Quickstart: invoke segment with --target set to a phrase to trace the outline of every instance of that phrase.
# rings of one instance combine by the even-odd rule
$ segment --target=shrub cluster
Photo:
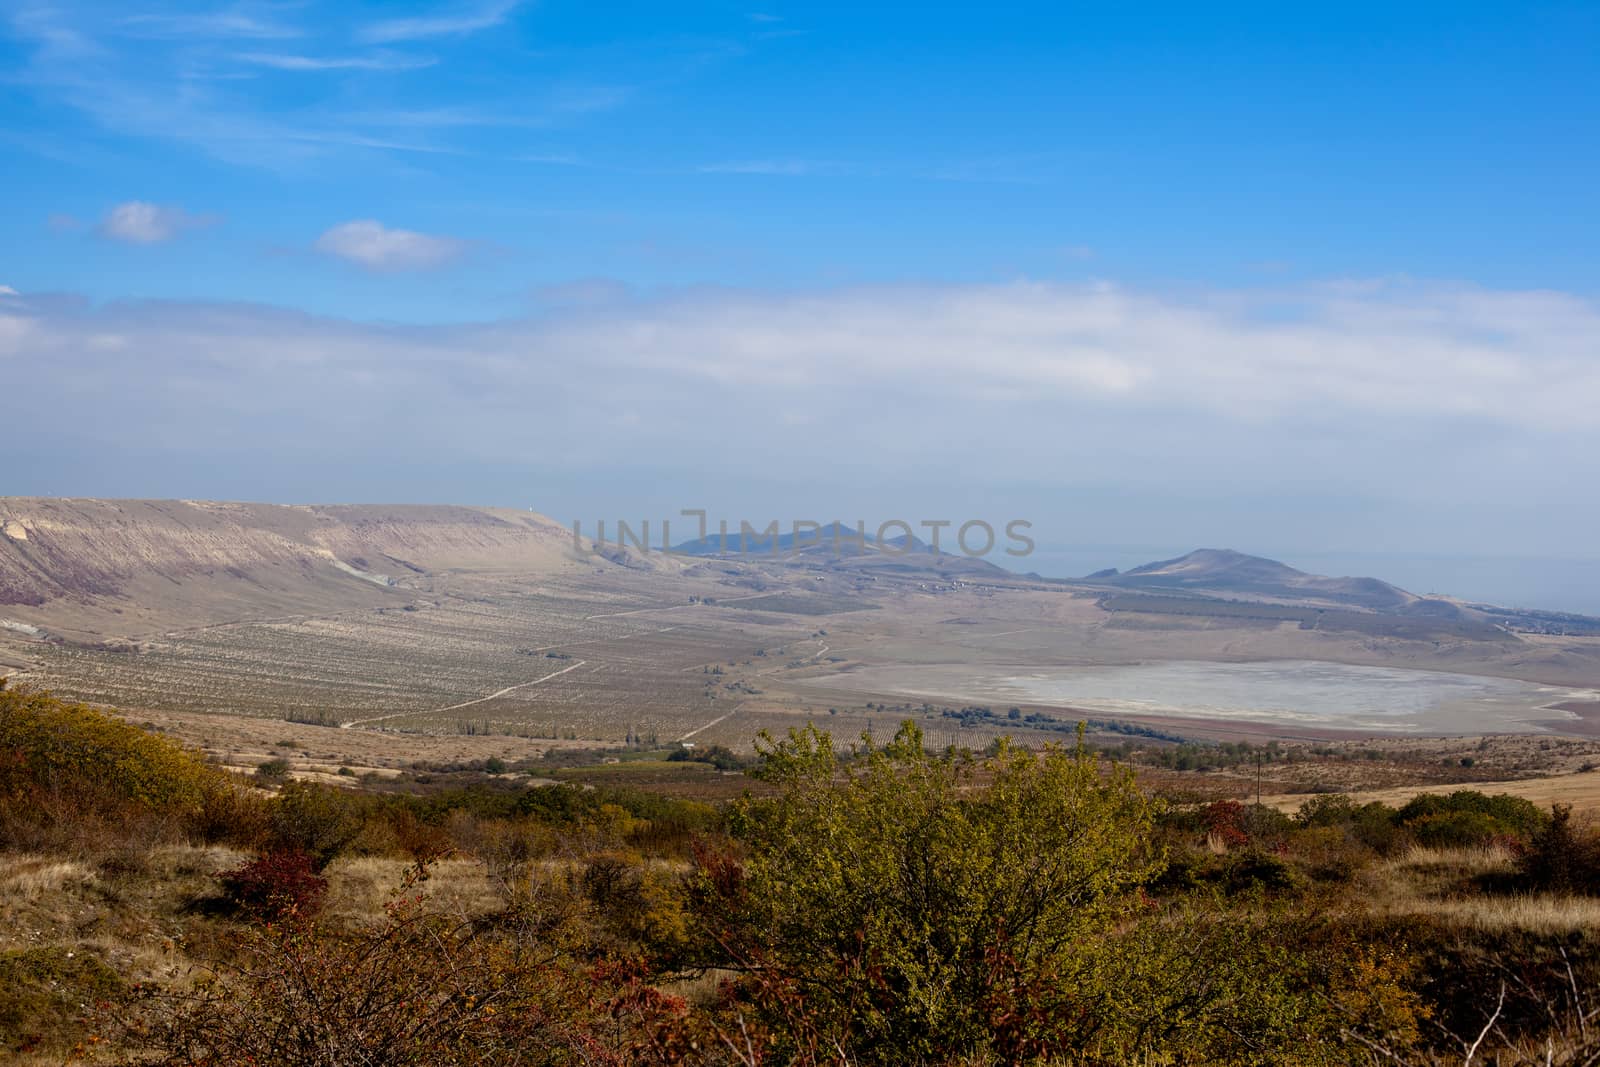
[[[1082,744],[1031,751],[1000,741],[986,753],[932,752],[909,720],[890,741],[841,748],[814,726],[758,744],[761,789],[724,808],[628,790],[496,781],[410,792],[278,782],[275,793],[222,773],[170,741],[40,693],[0,693],[0,846],[38,848],[63,830],[62,797],[114,827],[156,825],[171,839],[224,841],[254,855],[220,876],[228,908],[189,911],[190,949],[210,970],[201,980],[152,985],[135,1000],[103,963],[0,954],[0,1031],[13,1048],[96,1000],[116,1000],[127,1058],[176,1065],[287,1063],[423,1067],[496,1064],[925,1065],[1288,1065],[1457,1062],[1481,1032],[1479,1062],[1581,1064],[1600,1056],[1600,949],[1591,935],[1509,937],[1363,908],[1364,877],[1410,849],[1493,845],[1515,893],[1600,893],[1600,838],[1565,812],[1466,790],[1394,806],[1312,796],[1294,817],[1236,800],[1186,806],[1155,799]],[[364,855],[407,856],[411,871],[377,922],[320,905],[343,860]],[[487,872],[493,902],[473,911],[434,905],[429,878],[443,855],[471,857]]]

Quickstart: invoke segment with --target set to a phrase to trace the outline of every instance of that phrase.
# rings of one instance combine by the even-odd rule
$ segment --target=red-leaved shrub
[[[1205,806],[1200,813],[1209,835],[1213,835],[1219,838],[1229,847],[1238,847],[1248,843],[1249,837],[1244,828],[1246,809],[1240,802],[1233,800],[1223,800]]]
[[[312,859],[303,852],[280,850],[270,852],[220,876],[228,898],[236,907],[270,921],[276,921],[291,917],[309,917],[319,909],[328,886],[327,879],[316,873]]]

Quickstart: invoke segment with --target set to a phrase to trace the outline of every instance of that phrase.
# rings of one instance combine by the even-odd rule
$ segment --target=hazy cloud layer
[[[993,286],[851,289],[790,295],[707,289],[646,300],[592,285],[571,304],[547,293],[546,311],[525,319],[467,326],[408,327],[361,324],[257,306],[128,302],[95,308],[70,298],[10,297],[0,304],[0,372],[29,400],[8,419],[12,453],[81,481],[109,456],[149,455],[199,468],[225,462],[232,495],[259,495],[262,476],[289,498],[353,496],[379,476],[414,500],[491,499],[510,482],[462,481],[461,470],[613,474],[619,487],[651,470],[656,489],[692,504],[716,485],[782,478],[820,498],[856,483],[889,502],[901,484],[974,485],[1028,485],[1029,511],[1071,513],[1069,491],[1096,487],[1161,495],[1176,529],[1184,500],[1254,500],[1267,522],[1280,510],[1301,526],[1343,521],[1348,500],[1367,501],[1359,535],[1375,544],[1511,530],[1528,549],[1580,552],[1600,511],[1582,488],[1600,476],[1600,308],[1572,295],[1412,283],[1341,284],[1299,289],[1161,294],[1124,289],[1023,283]],[[1550,521],[1549,500],[1563,501],[1561,521]]]
[[[1472,421],[1516,431],[1599,433],[1600,306],[1565,293],[1493,291],[1470,286],[1395,282],[1343,283],[1292,289],[1159,294],[1108,285],[1072,286],[1039,283],[930,287],[870,287],[793,294],[702,288],[646,300],[619,286],[590,283],[582,300],[547,299],[545,313],[522,320],[449,327],[370,326],[261,307],[153,302],[112,304],[96,309],[57,299],[28,301],[5,309],[8,333],[33,339],[0,351],[45,377],[88,359],[70,354],[92,339],[91,350],[122,352],[158,378],[225,337],[232,357],[206,356],[213,369],[226,365],[242,376],[287,366],[318,376],[397,372],[449,386],[465,373],[491,391],[526,389],[559,370],[576,386],[624,387],[620,374],[765,396],[792,390],[818,418],[848,402],[849,392],[883,386],[919,394],[938,416],[1046,402],[1136,413],[1175,411],[1255,427],[1334,417]],[[459,253],[464,242],[358,221],[335,226],[317,240],[320,250],[375,269],[435,267]],[[179,225],[148,204],[119,205],[104,225],[128,240],[160,240]]]

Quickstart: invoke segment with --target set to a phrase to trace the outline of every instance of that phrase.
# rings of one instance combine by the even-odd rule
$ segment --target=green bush
[[[1282,892],[1290,891],[1298,887],[1299,882],[1294,870],[1283,857],[1254,848],[1228,855],[1220,867],[1220,881],[1229,893],[1260,891]]]
[[[1309,828],[1320,827],[1343,826],[1351,824],[1356,818],[1360,808],[1348,795],[1340,793],[1329,793],[1314,796],[1302,803],[1294,818],[1298,825]]]
[[[707,747],[683,748],[676,749],[666,757],[669,762],[696,762],[708,764],[719,770],[726,771],[739,770],[745,768],[745,761],[724,745],[712,745]]]
[[[292,767],[289,761],[283,758],[274,758],[263,762],[256,767],[255,772],[256,776],[267,781],[282,781],[288,779]]]
[[[1538,806],[1527,800],[1502,794],[1491,796],[1475,790],[1458,790],[1447,795],[1419,794],[1396,812],[1397,823],[1413,833],[1421,843],[1439,847],[1483,845],[1500,836],[1527,841],[1545,827],[1549,818]]]

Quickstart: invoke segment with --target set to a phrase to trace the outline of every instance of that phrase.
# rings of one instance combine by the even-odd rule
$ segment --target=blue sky
[[[1600,210],[1600,9],[1593,4],[874,5],[513,3],[19,3],[0,12],[0,286],[0,373],[34,404],[18,417],[23,452],[0,492],[529,502],[558,515],[668,512],[692,505],[763,514],[1029,512],[1057,545],[1228,543],[1261,551],[1590,558],[1600,437]]]
[[[476,5],[13,5],[3,53],[7,187],[3,239],[29,254],[6,284],[120,297],[249,299],[376,319],[471,318],[517,311],[530,286],[598,275],[653,287],[703,283],[803,286],[875,281],[1114,277],[1121,281],[1239,283],[1287,277],[1420,275],[1515,287],[1595,287],[1600,11],[1593,4],[1085,5],[631,5],[496,2]],[[450,274],[370,280],[305,254],[324,230],[353,218],[471,243]],[[216,219],[157,249],[118,250],[94,241],[91,228],[113,204],[138,199]],[[78,233],[50,231],[51,216],[80,220]]]

